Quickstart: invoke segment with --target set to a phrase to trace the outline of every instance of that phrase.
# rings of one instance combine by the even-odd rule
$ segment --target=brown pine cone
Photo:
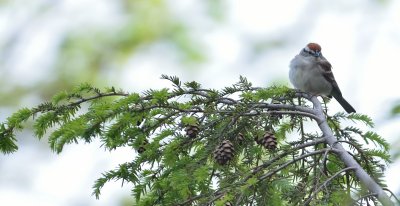
[[[238,133],[237,138],[238,143],[241,144],[244,142],[244,137],[243,133]]]
[[[142,143],[141,145],[137,150],[138,153],[140,154],[146,151],[145,145],[146,146],[148,144],[148,140],[146,138]]]
[[[228,162],[234,157],[234,153],[235,151],[232,143],[228,140],[224,140],[214,151],[214,157],[217,163],[221,165],[225,165]]]
[[[277,140],[273,133],[268,131],[267,131],[261,139],[256,138],[256,140],[257,144],[261,145],[265,148],[271,150],[273,150],[277,148]]]
[[[199,133],[199,127],[196,125],[188,125],[185,129],[186,135],[191,138],[196,138],[198,133]]]

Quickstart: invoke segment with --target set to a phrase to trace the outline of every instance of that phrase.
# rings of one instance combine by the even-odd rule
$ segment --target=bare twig
[[[353,170],[357,168],[354,167],[349,167],[345,168],[339,171],[329,178],[314,191],[313,192],[310,196],[306,201],[304,204],[305,205],[309,205],[312,200],[317,193],[323,188],[331,181],[336,177],[340,175],[342,173],[349,170]]]
[[[294,160],[289,161],[273,170],[272,170],[266,174],[263,175],[258,178],[259,180],[263,180],[273,175],[277,172],[290,165],[291,164],[292,164],[307,157],[315,155],[324,153],[328,150],[334,152],[338,152],[336,149],[332,148],[325,148],[323,149],[307,153],[298,157],[293,159]]]
[[[287,155],[293,152],[294,151],[298,151],[296,150],[301,149],[310,146],[316,145],[324,142],[325,141],[322,137],[321,139],[317,139],[311,142],[308,142],[297,146],[292,148],[288,151],[285,152],[278,155],[266,162],[265,162],[261,165],[253,169],[252,175],[249,176],[243,179],[245,180],[242,181],[247,181],[251,176],[257,173],[271,165],[273,163]]]
[[[355,201],[354,201],[353,205],[358,202],[363,200],[364,199],[371,197],[375,197],[378,195],[375,193],[369,193],[371,194],[367,194],[360,197]]]
[[[386,188],[383,188],[383,190],[387,191],[391,194],[391,198],[392,196],[396,201],[398,205],[400,205],[400,201],[392,191]]]
[[[272,159],[259,166],[254,168],[252,174],[246,177],[237,184],[233,185],[230,186],[234,187],[240,185],[244,183],[253,176],[257,173],[261,171],[265,168],[266,168],[276,161],[292,152],[305,147],[311,146],[322,143],[326,140],[322,138],[314,140],[315,141],[305,143],[292,148],[292,149],[288,151],[278,155]],[[227,187],[223,187],[225,188],[220,188],[217,190],[212,194],[202,194],[192,197],[189,199],[177,205],[186,205],[198,199],[214,195],[216,195],[216,198],[211,199],[214,201],[222,196],[217,195],[223,193],[229,188]],[[298,157],[298,159],[294,161],[293,160],[287,163],[288,164],[280,169],[282,169],[287,166],[299,160],[307,157],[312,155],[324,153],[326,149],[327,150],[331,150],[332,152],[332,149],[325,148],[324,150],[311,153],[308,153],[303,156]]]
[[[317,124],[321,130],[326,141],[331,147],[337,149],[337,154],[338,156],[348,168],[354,168],[355,174],[362,184],[372,193],[376,194],[379,201],[385,206],[391,206],[395,204],[390,200],[388,195],[384,192],[381,186],[376,183],[374,179],[370,176],[368,174],[357,162],[344,148],[338,141],[336,137],[333,134],[331,129],[328,124],[323,111],[321,104],[318,100],[316,96],[314,96],[308,99],[313,103],[315,110],[315,114],[322,121]]]

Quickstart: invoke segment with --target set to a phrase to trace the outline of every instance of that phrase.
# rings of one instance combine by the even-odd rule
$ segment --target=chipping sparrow
[[[290,68],[289,77],[292,84],[298,89],[302,91],[310,93],[313,95],[326,95],[329,97],[333,96],[348,113],[356,112],[354,108],[344,99],[332,72],[331,68],[331,64],[324,58],[322,54],[320,45],[313,43],[309,43],[306,47],[301,50],[300,53],[293,58],[290,63]]]

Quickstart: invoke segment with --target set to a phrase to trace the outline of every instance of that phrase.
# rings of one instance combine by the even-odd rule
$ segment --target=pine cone
[[[256,138],[257,145],[258,144],[263,146],[263,147],[267,149],[272,150],[276,149],[277,145],[277,141],[276,138],[272,132],[266,132],[263,137],[263,138],[260,139]]]
[[[199,127],[196,125],[189,125],[185,128],[186,134],[186,135],[190,137],[191,138],[196,138],[198,133],[199,133]]]
[[[240,145],[241,144],[242,144],[244,140],[244,136],[243,133],[238,133],[237,139]]]
[[[234,154],[235,151],[232,143],[228,140],[224,140],[215,150],[214,153],[214,157],[218,164],[223,165],[224,165],[233,158]]]
[[[137,150],[138,153],[140,154],[146,151],[145,145],[146,146],[148,144],[148,140],[146,138],[141,145]]]

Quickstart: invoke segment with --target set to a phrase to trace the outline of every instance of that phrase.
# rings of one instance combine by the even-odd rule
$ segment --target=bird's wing
[[[325,79],[330,83],[331,83],[332,87],[331,95],[335,96],[336,95],[342,96],[342,94],[335,79],[332,71],[332,67],[330,63],[324,58],[320,58],[318,62],[322,71],[321,72]]]

